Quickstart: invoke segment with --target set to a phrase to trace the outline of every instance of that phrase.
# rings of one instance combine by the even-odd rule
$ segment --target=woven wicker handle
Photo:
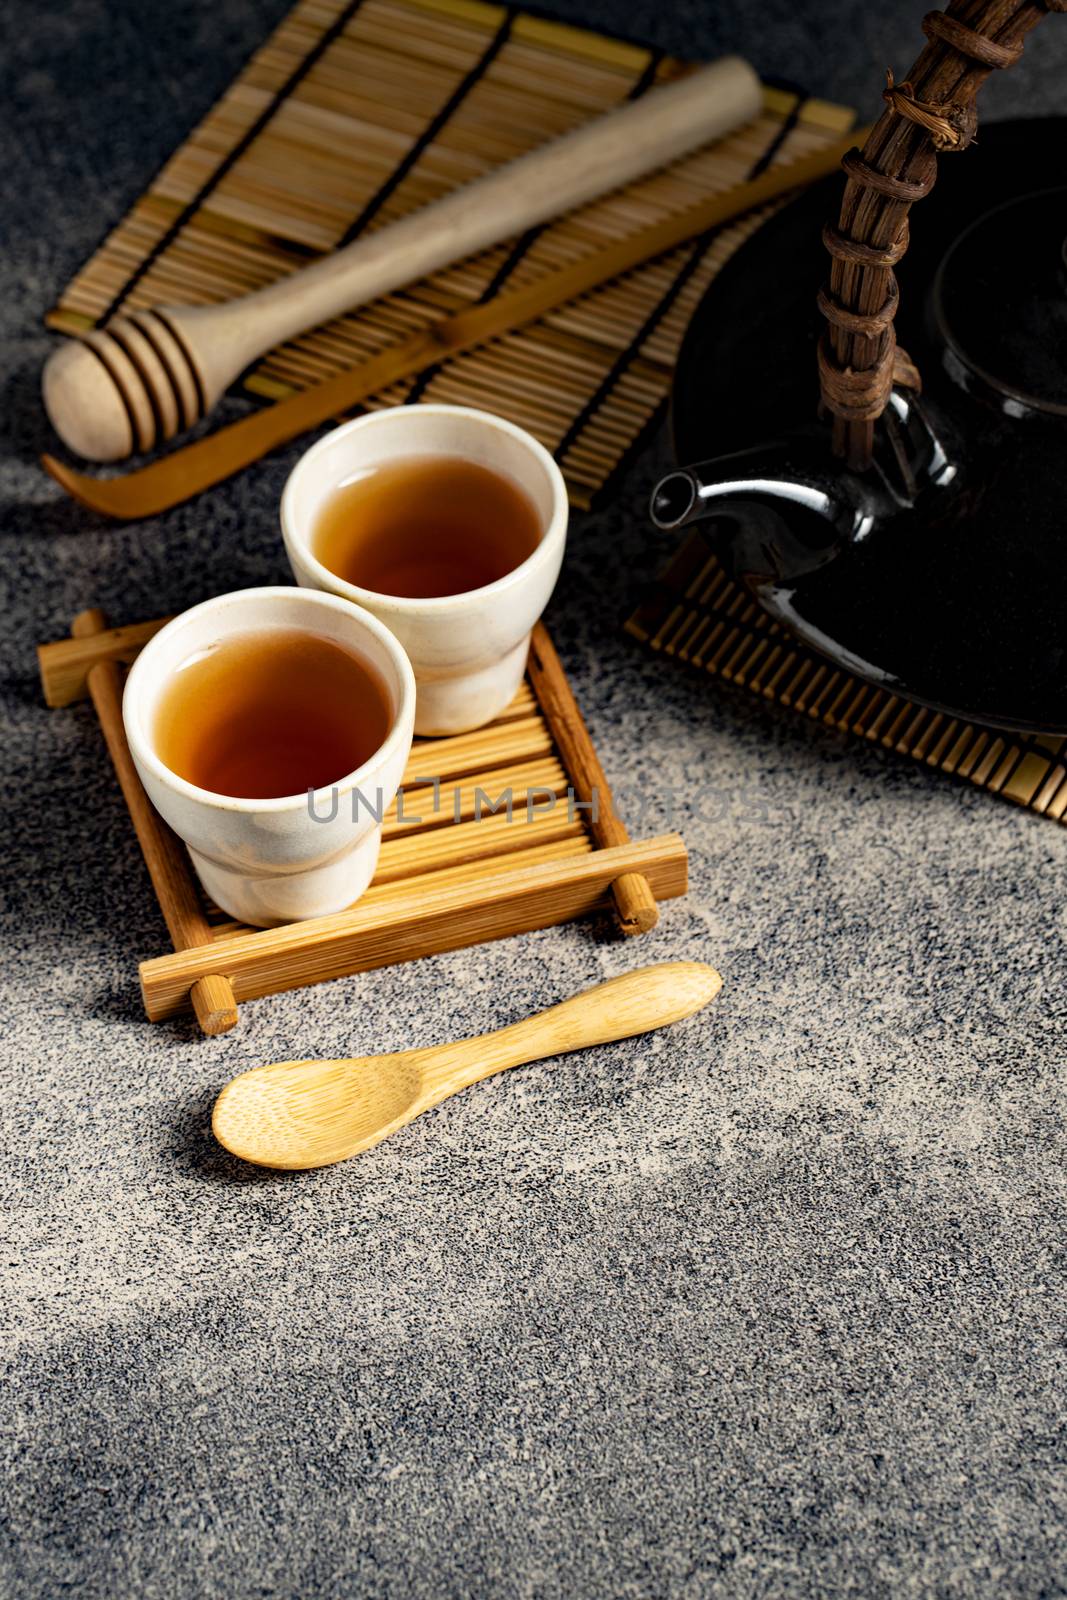
[[[838,223],[824,228],[824,242],[832,258],[829,285],[819,294],[819,306],[828,323],[819,347],[819,374],[823,407],[834,416],[834,449],[857,469],[870,463],[875,422],[887,405],[894,380],[917,388],[919,374],[896,344],[893,322],[898,296],[893,268],[907,250],[909,208],[934,186],[938,153],[963,150],[975,137],[977,93],[992,70],[1011,66],[1021,56],[1025,35],[1048,11],[1067,12],[1067,0],[954,0],[945,11],[927,13],[922,26],[928,42],[904,81],[896,85],[890,72],[884,96],[888,106],[860,151],[852,150],[842,162],[847,178]]]

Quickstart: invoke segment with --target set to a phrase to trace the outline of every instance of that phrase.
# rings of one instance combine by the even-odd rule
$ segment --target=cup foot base
[[[525,672],[530,640],[528,635],[503,657],[476,672],[437,681],[420,680],[416,668],[417,688],[414,732],[416,736],[433,737],[453,735],[476,730],[494,720],[513,700],[521,684]]]
[[[253,876],[205,858],[190,848],[190,858],[205,893],[222,910],[240,922],[253,927],[268,928],[346,910],[365,892],[377,867],[382,831],[379,825],[342,856],[306,871],[276,875]]]

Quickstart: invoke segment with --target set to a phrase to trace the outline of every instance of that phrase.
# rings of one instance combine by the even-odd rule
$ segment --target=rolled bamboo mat
[[[697,531],[684,541],[647,597],[626,623],[627,631],[652,649],[833,728],[872,741],[1059,822],[1067,821],[1067,741],[1060,737],[1000,732],[938,713],[851,676],[799,643],[789,631],[771,619],[742,587],[732,581]]]
[[[212,304],[265,285],[364,232],[388,223],[494,167],[685,70],[684,65],[643,46],[476,0],[300,0],[63,293],[46,321],[62,331],[84,330],[119,310],[158,303]],[[502,339],[395,385],[369,402],[370,408],[426,398],[489,408],[529,429],[558,457],[576,507],[587,507],[607,492],[666,405],[676,353],[692,310],[723,263],[766,214],[757,212],[703,237]],[[852,125],[853,112],[785,88],[766,87],[762,115],[750,126],[614,194],[422,281],[277,349],[245,377],[247,391],[268,402],[344,369],[439,317],[521,285],[743,181],[773,162],[794,159],[840,137]]]

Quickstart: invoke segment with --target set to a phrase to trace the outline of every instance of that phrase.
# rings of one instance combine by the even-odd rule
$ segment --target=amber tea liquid
[[[512,479],[474,462],[450,456],[411,456],[375,465],[332,492],[319,513],[311,537],[312,552],[331,572],[358,587],[381,594],[409,598],[431,598],[458,594],[490,585],[524,562],[541,540],[542,523],[531,497]]]
[[[258,799],[288,797],[335,783],[363,764],[384,743],[393,721],[390,695],[376,670],[363,658],[322,636],[283,629],[237,635],[183,663],[168,685],[155,716],[155,752],[171,770],[189,782],[219,795]]]

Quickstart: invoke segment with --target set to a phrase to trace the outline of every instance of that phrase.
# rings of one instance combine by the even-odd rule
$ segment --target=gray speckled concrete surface
[[[613,779],[650,797],[673,789],[692,858],[692,891],[639,947],[573,926],[252,1004],[238,1033],[216,1042],[141,1020],[134,963],[163,944],[163,930],[89,710],[44,711],[31,651],[89,601],[126,620],[174,609],[226,587],[284,579],[274,506],[296,449],[149,526],[101,527],[59,497],[34,464],[45,435],[34,392],[47,341],[39,318],[55,292],[282,12],[285,0],[4,2],[0,149],[3,617],[5,1162],[2,1594],[13,1597],[665,1596],[1050,1596],[1063,1593],[1063,1136],[1056,1078],[1062,1061],[1065,832],[931,774],[729,695],[641,653],[618,633],[617,620],[657,562],[641,512],[663,445],[634,468],[616,508],[579,520],[550,621]],[[491,1027],[644,959],[710,958],[726,978],[715,1010],[668,1033],[510,1074],[451,1103],[353,1166],[293,1177],[262,1175],[225,1159],[208,1134],[209,1104],[225,1077],[255,1060],[397,1048]],[[904,66],[916,41],[922,5],[810,7],[554,0],[553,12],[625,28],[696,56],[732,46],[830,96],[874,98],[883,62]],[[990,89],[991,110],[1053,109],[1067,59],[1067,21],[1052,19],[1033,37],[1023,66]]]

